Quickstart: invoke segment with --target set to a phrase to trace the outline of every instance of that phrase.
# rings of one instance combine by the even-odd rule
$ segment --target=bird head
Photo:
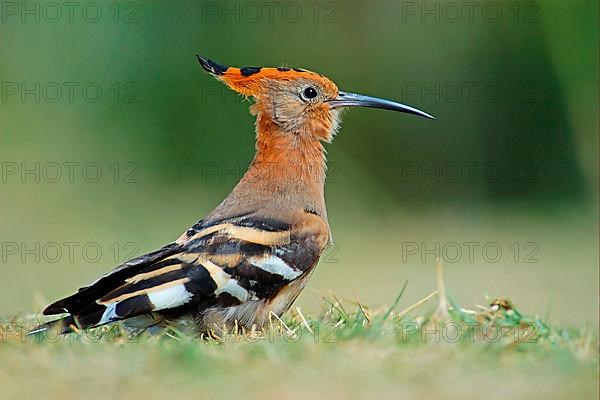
[[[199,62],[205,70],[223,82],[231,89],[247,97],[252,97],[255,101],[250,111],[257,116],[259,125],[269,125],[263,131],[278,131],[284,134],[291,134],[327,142],[331,141],[338,127],[340,110],[350,107],[367,107],[385,109],[413,114],[427,118],[434,119],[431,115],[412,107],[392,101],[339,90],[335,83],[323,75],[302,69],[263,67],[246,67],[240,68],[225,66],[208,59],[197,56]]]

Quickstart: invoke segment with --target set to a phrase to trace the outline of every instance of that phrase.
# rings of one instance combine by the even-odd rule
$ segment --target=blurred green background
[[[333,144],[328,146],[330,171],[326,193],[335,246],[330,248],[297,304],[309,310],[319,306],[319,294],[329,291],[370,305],[391,304],[405,280],[410,282],[403,302],[415,301],[434,290],[433,264],[436,254],[444,260],[448,291],[457,302],[471,306],[486,295],[509,297],[526,312],[549,313],[551,320],[577,325],[598,322],[598,3],[594,1],[522,1],[442,2],[378,1],[236,2],[232,1],[154,1],[76,2],[72,6],[46,1],[2,2],[0,29],[0,238],[1,248],[0,314],[39,311],[45,302],[67,294],[123,260],[168,243],[214,207],[231,190],[253,157],[254,127],[245,102],[203,73],[195,60],[196,52],[230,66],[289,66],[307,68],[329,76],[343,89],[402,101],[436,115],[436,122],[378,110],[351,110]]]

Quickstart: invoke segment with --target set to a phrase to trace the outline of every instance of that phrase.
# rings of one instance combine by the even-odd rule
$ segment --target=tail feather
[[[27,335],[30,335],[47,332],[51,332],[58,335],[71,333],[78,329],[86,329],[99,326],[107,323],[125,319],[115,313],[116,307],[108,306],[92,303],[78,314],[68,316],[42,324],[28,332]]]
[[[27,332],[27,335],[32,335],[44,333],[53,332],[60,335],[74,332],[77,325],[75,319],[71,316],[67,316],[65,317],[42,324],[31,330]]]

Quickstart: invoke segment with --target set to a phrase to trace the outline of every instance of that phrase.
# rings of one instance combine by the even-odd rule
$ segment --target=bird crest
[[[283,82],[304,79],[308,81],[313,81],[321,85],[326,91],[331,93],[335,97],[338,92],[338,88],[331,80],[320,74],[305,69],[282,67],[257,67],[253,66],[237,68],[237,67],[226,66],[197,55],[198,61],[205,70],[227,85],[231,89],[245,96],[256,96],[270,87],[269,83],[275,81]]]

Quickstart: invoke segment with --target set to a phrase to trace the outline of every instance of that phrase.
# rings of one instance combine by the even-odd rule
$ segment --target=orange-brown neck
[[[238,212],[264,209],[279,213],[293,212],[301,208],[319,215],[326,219],[326,212],[324,198],[324,188],[326,173],[325,150],[317,135],[307,133],[297,134],[283,132],[267,117],[259,113],[257,117],[257,131],[256,154],[248,170],[232,192],[215,211],[219,215],[236,207]]]
[[[304,134],[293,134],[278,131],[272,124],[267,123],[263,125],[269,125],[270,130],[263,130],[259,119],[256,149],[256,154],[248,173],[248,178],[253,177],[260,178],[260,185],[265,185],[272,188],[278,188],[285,191],[287,195],[296,196],[299,200],[304,199],[308,201],[322,200],[324,188],[326,169],[325,151],[321,142],[312,135]]]

